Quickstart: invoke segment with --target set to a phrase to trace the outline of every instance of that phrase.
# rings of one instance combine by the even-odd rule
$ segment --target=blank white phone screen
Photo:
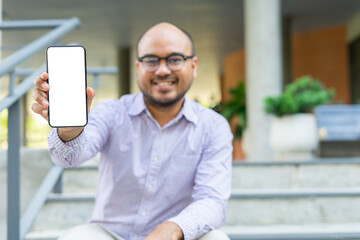
[[[48,95],[49,101],[49,125],[52,127],[68,127],[85,126],[87,122],[86,83],[86,70],[85,49],[81,46],[56,46],[47,48],[47,60],[48,82],[50,87]]]

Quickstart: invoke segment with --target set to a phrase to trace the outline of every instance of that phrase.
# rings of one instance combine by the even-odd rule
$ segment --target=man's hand
[[[32,110],[36,113],[40,115],[46,120],[48,120],[48,108],[49,104],[48,99],[49,84],[47,83],[48,75],[45,71],[39,77],[35,78],[34,83],[35,87],[32,93],[34,98],[36,102],[32,106]],[[59,128],[58,131],[59,136],[64,142],[69,141],[77,137],[82,131],[84,127],[73,127],[71,128]],[[87,95],[88,107],[88,113],[90,110],[91,102],[95,95],[94,89],[88,87],[86,91]]]
[[[184,238],[183,232],[182,231],[180,227],[176,224],[172,222],[164,222],[155,228],[144,240],[183,240]]]

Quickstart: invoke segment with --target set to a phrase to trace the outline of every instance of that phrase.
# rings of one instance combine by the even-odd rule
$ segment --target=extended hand
[[[45,119],[48,120],[48,108],[49,104],[48,99],[48,92],[50,87],[48,83],[47,84],[48,74],[44,71],[39,77],[35,78],[34,83],[35,87],[32,92],[34,98],[36,102],[32,104],[32,110],[36,113],[40,115]],[[62,128],[58,129],[58,133],[60,138],[64,141],[68,141],[73,139],[77,137],[82,131],[84,127],[75,127],[73,128]],[[94,90],[91,88],[87,88],[86,92],[87,94],[88,108],[88,112],[90,111],[90,107],[95,94]]]

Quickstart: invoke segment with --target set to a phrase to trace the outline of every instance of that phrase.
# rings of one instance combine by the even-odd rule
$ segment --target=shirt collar
[[[184,116],[187,120],[196,124],[198,123],[198,118],[196,114],[194,112],[194,107],[195,105],[193,101],[185,97],[185,98],[182,110],[181,111]]]
[[[131,116],[135,116],[139,115],[146,110],[146,106],[144,102],[143,95],[142,93],[138,93],[140,94],[136,94],[135,98],[130,107],[128,111],[128,114]]]
[[[184,103],[182,108],[177,117],[174,118],[180,117],[180,119],[182,115],[189,121],[195,123],[193,124],[197,124],[198,120],[193,108],[194,107],[194,103],[192,101],[185,97]],[[136,116],[141,114],[142,112],[147,111],[147,108],[144,101],[143,95],[144,94],[140,93],[136,95],[134,100],[127,113],[131,116]]]

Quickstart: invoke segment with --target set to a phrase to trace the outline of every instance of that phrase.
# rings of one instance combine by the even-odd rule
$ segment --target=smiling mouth
[[[168,78],[164,79],[155,79],[151,80],[151,83],[158,86],[169,86],[177,83],[178,82],[177,79],[173,78]]]
[[[173,81],[169,82],[156,82],[158,83],[155,82],[156,85],[163,86],[168,86],[173,84],[176,82],[171,82]]]

